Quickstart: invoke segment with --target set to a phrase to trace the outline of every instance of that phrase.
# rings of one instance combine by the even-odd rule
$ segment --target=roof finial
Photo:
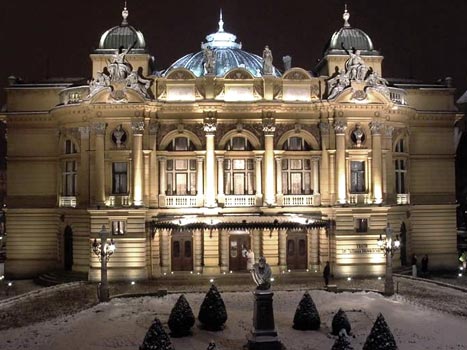
[[[222,13],[222,9],[220,9],[220,16],[219,23],[218,21],[219,27],[218,32],[224,32],[224,30],[223,25],[224,25]]]
[[[123,21],[122,19],[122,25],[128,25],[128,21],[127,20],[129,13],[127,9],[127,3],[125,0],[124,4],[124,8],[122,12]]]
[[[348,11],[347,10],[347,4],[345,4],[345,10],[343,15],[344,23],[344,27],[350,27],[350,25],[348,21],[350,17],[350,15]]]

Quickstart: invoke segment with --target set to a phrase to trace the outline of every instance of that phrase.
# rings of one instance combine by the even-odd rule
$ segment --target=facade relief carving
[[[142,135],[144,132],[145,125],[144,120],[135,120],[131,122],[131,124],[132,130],[134,135]]]
[[[122,124],[120,124],[113,130],[112,135],[112,140],[118,149],[124,147],[127,140],[127,134],[125,130],[123,128]]]
[[[273,135],[276,129],[275,120],[276,119],[272,117],[272,113],[268,112],[269,113],[265,113],[265,117],[264,115],[262,121],[262,126],[263,132],[267,135]]]
[[[92,124],[92,129],[96,135],[104,135],[105,133],[106,128],[107,124],[103,122],[97,122]]]
[[[334,123],[334,129],[336,134],[344,134],[347,127],[347,123],[343,120],[336,120]]]
[[[384,123],[383,123],[379,121],[372,121],[369,125],[372,135],[381,135],[381,134],[384,129]]]

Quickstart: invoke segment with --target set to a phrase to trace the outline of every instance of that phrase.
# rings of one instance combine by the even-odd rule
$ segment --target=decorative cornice
[[[343,120],[336,120],[334,123],[334,129],[336,134],[344,134],[347,127],[347,123]]]

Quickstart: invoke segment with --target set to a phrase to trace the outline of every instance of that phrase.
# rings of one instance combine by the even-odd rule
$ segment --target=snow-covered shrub
[[[334,316],[332,322],[332,334],[335,335],[339,335],[341,329],[345,329],[348,335],[349,333],[350,335],[351,328],[350,323],[345,312],[341,309],[339,309],[337,313]]]
[[[156,317],[150,327],[146,334],[142,344],[139,349],[142,350],[175,350],[170,340],[170,338],[163,328],[161,321]]]
[[[345,333],[343,332],[341,332],[335,342],[331,350],[353,350],[353,348],[347,338]]]
[[[207,293],[200,308],[198,319],[203,325],[205,329],[213,331],[218,331],[223,329],[224,325],[227,320],[227,314],[224,302],[219,292],[214,284],[213,284],[210,289]]]
[[[320,328],[320,317],[316,307],[309,293],[307,291],[303,296],[296,310],[294,317],[293,324],[293,328],[299,330],[316,330]]]
[[[189,304],[184,295],[182,294],[179,298],[174,306],[171,311],[168,321],[168,325],[171,331],[171,337],[181,337],[186,336],[191,334],[190,328],[194,325],[195,321],[195,317]]]
[[[397,350],[397,346],[394,338],[382,314],[380,313],[377,318],[372,328],[370,333],[367,338],[363,347],[363,350]]]

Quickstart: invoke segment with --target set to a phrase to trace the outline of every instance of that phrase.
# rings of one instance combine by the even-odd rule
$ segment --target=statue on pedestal
[[[369,68],[365,63],[362,57],[360,56],[361,52],[360,50],[356,50],[352,47],[352,51],[347,50],[342,44],[342,46],[346,53],[350,56],[345,63],[345,68],[350,80],[355,80],[362,83],[365,79]]]
[[[132,49],[136,45],[136,40],[130,47],[124,50],[124,48],[122,45],[115,53],[112,58],[109,62],[108,69],[110,73],[111,79],[113,81],[117,81],[124,80],[131,73],[132,69],[130,64],[126,60],[126,56]]]
[[[263,51],[263,74],[266,75],[272,75],[273,73],[273,64],[272,66],[273,58],[272,53],[268,46],[266,45]]]
[[[207,47],[204,50],[204,66],[205,74],[215,74],[215,55],[214,51],[211,48]]]
[[[268,290],[271,286],[270,281],[272,274],[270,267],[266,262],[265,257],[261,256],[258,263],[255,263],[251,272],[252,277],[257,286],[256,289],[259,290]]]

